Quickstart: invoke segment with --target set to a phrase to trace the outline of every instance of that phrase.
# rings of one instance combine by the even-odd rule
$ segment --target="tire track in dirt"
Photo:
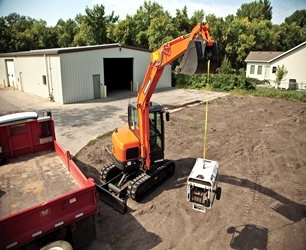
[[[261,175],[255,168],[253,164],[252,170],[253,174],[248,177],[252,177],[251,178],[250,182],[244,184],[247,189],[247,190],[244,196],[246,197],[245,202],[243,209],[243,211],[242,222],[245,224],[249,224],[253,219],[252,213],[253,209],[253,208],[258,202],[261,195],[261,186],[259,182]]]
[[[244,185],[247,187],[246,196],[245,202],[243,210],[242,222],[246,224],[250,223],[253,219],[253,215],[252,214],[253,208],[258,202],[261,195],[261,190],[260,180],[262,176],[262,174],[259,169],[258,166],[259,162],[254,159],[258,153],[264,146],[262,140],[257,143],[256,142],[255,147],[248,148],[247,145],[244,151],[244,156],[246,159],[245,163],[249,163],[249,169],[248,173],[245,178],[246,179]],[[251,140],[254,141],[254,139]]]

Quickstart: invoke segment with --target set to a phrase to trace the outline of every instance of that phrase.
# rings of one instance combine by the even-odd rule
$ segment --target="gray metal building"
[[[23,52],[8,53],[0,54],[0,87],[10,87],[45,98],[51,99],[59,103],[65,104],[106,97],[110,93],[115,90],[122,90],[137,91],[140,87],[150,61],[150,51],[134,47],[117,44],[102,45],[51,49],[35,50]],[[159,81],[157,88],[171,87],[171,66],[167,66],[164,71],[162,76]]]

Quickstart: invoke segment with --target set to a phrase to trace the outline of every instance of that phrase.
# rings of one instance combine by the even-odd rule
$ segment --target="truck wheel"
[[[70,243],[69,243],[65,241],[60,240],[58,241],[52,242],[41,248],[40,250],[73,250],[73,249]]]
[[[222,187],[218,187],[216,190],[216,199],[219,200],[220,200],[221,196],[222,189],[220,188]]]

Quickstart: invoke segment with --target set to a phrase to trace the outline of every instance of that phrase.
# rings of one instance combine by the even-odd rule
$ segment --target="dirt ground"
[[[186,181],[197,157],[203,157],[205,104],[186,107],[179,111],[171,113],[171,119],[166,125],[166,158],[176,162],[176,171],[174,176],[164,183],[140,204],[128,199],[128,212],[123,216],[102,202],[97,220],[97,240],[87,249],[150,249],[296,249],[306,249],[306,104],[267,98],[231,95],[209,102],[206,158],[218,161],[220,165],[219,185],[222,189],[221,200],[215,202],[213,208],[205,213],[195,211],[186,199]],[[99,180],[99,169],[111,160],[106,149],[111,143],[110,136],[108,135],[85,147],[78,153],[77,158],[83,172],[89,177]]]

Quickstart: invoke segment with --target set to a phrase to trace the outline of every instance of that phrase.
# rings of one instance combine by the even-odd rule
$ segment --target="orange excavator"
[[[166,66],[183,56],[180,65],[176,67],[176,72],[182,74],[190,74],[207,73],[209,66],[212,72],[217,68],[217,42],[211,39],[209,32],[209,24],[203,24],[199,22],[189,34],[181,36],[163,45],[151,54],[150,63],[148,67],[142,84],[137,96],[137,103],[128,105],[128,125],[120,128],[115,129],[112,135],[112,163],[102,168],[101,173],[101,177],[102,185],[97,185],[97,189],[99,193],[100,199],[122,213],[126,213],[127,207],[126,203],[128,196],[134,200],[139,201],[161,184],[165,180],[172,176],[175,170],[175,163],[164,158],[164,119],[169,122],[169,112],[166,112],[162,106],[156,103],[150,101],[151,97]]]

